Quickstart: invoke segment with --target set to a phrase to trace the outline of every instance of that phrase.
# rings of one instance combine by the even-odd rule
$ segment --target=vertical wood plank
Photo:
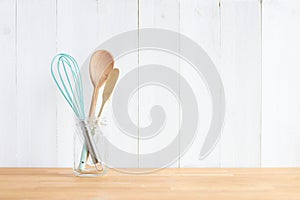
[[[285,1],[281,0],[274,1],[270,0],[263,0],[262,11],[263,19],[262,23],[263,39],[262,47],[263,63],[263,102],[262,146],[262,167],[299,167],[300,163],[299,151],[300,151],[299,121],[300,115],[300,97],[299,93],[300,89],[299,72],[300,56],[299,58],[300,44],[300,25],[300,16],[299,12],[300,6],[300,2],[296,0]]]
[[[137,28],[137,2],[126,3],[120,0],[112,1],[89,1],[85,2],[64,0],[59,2],[58,7],[58,51],[65,51],[75,56],[82,67],[82,72],[84,88],[88,89],[84,91],[86,96],[85,100],[86,110],[90,107],[91,85],[88,73],[88,60],[89,56],[100,44],[113,36],[129,30]],[[63,99],[59,97],[60,101],[58,111],[58,122],[59,126],[58,133],[58,151],[59,165],[67,166],[71,164],[72,158],[72,141],[74,126],[74,120],[70,111]],[[105,107],[104,113],[109,123],[109,129],[111,133],[107,134],[109,141],[119,148],[133,152],[137,155],[137,140],[128,140],[115,124],[112,113],[108,111],[112,109],[111,100]],[[119,68],[121,72],[119,80],[129,71],[137,66],[137,55],[132,55],[131,58],[116,60],[115,66]],[[138,167],[136,155],[136,161],[131,162],[119,158],[118,164],[111,167]],[[137,116],[137,102],[129,111]],[[100,95],[98,105],[102,104]],[[127,141],[120,140],[120,136]],[[110,155],[110,159],[118,159],[111,157],[114,155]]]
[[[260,167],[260,144],[261,112],[261,59],[260,16],[260,2],[248,0],[244,1],[224,0],[221,3],[221,49],[222,55],[220,72],[224,84],[226,99],[226,116],[221,143],[221,167]]]
[[[79,1],[62,0],[58,2],[58,52],[64,51],[74,56],[82,67],[81,71],[83,78],[85,100],[86,114],[89,108],[92,92],[92,85],[88,73],[88,69],[89,57],[98,46],[113,36],[126,31],[137,29],[137,1],[125,2],[120,0],[110,1],[97,1],[91,0],[83,2]],[[72,152],[74,125],[74,121],[72,114],[65,101],[59,93],[58,102],[58,166],[70,166],[72,159]],[[113,145],[123,150],[137,155],[135,161],[122,160],[122,158],[116,158],[117,155],[110,155],[109,159],[117,160],[113,167],[138,167],[137,143],[137,139],[132,140],[122,133],[114,121],[111,110],[112,105],[110,100],[106,105],[103,113],[107,119],[109,128],[105,130],[109,130],[108,139]],[[137,66],[137,52],[125,58],[115,60],[115,67],[120,68],[120,79]],[[137,124],[137,98],[132,103],[133,105],[128,109]],[[102,97],[98,97],[98,107],[100,106]],[[114,55],[114,52],[110,49],[106,49]],[[136,85],[137,83],[137,75],[136,77]]]
[[[83,1],[77,0],[59,0],[57,6],[57,52],[64,52],[70,54],[75,58],[82,69],[81,70],[83,80],[83,84],[91,90],[91,82],[89,79],[88,70],[88,66],[83,66],[84,62],[100,42],[99,31],[101,25],[98,24],[98,3],[94,0]],[[57,165],[60,167],[71,167],[73,159],[73,141],[75,122],[73,112],[59,91],[57,93]],[[86,115],[89,108],[90,98],[86,98],[85,107]],[[89,96],[91,95],[84,90],[84,96]]]
[[[0,89],[1,93],[0,116],[1,123],[0,146],[0,157],[2,158],[0,161],[0,166],[3,167],[16,166],[17,160],[16,136],[17,128],[17,84],[16,74],[17,76],[16,67],[16,28],[15,24],[16,20],[16,1],[9,0],[0,1],[0,58],[1,62],[0,73]]]
[[[105,0],[103,1],[98,1],[98,24],[100,41],[104,42],[116,35],[124,33],[128,31],[137,30],[138,28],[138,0],[127,1],[121,0]],[[108,157],[111,167],[122,168],[138,168],[138,138],[132,138],[122,132],[117,121],[111,112],[112,110],[112,102],[114,98],[114,94],[108,103],[103,114],[107,118],[109,125],[108,129],[109,133],[107,134],[109,142],[116,148],[124,152],[127,152],[134,156],[129,159],[118,154],[115,154],[109,149]],[[133,52],[120,57],[118,50],[118,45],[133,45],[137,47],[138,37],[137,33],[135,37],[129,38],[125,43],[117,44],[107,50],[111,52],[115,58],[115,67],[120,69],[119,81],[123,79],[130,72],[138,67],[138,52]],[[128,111],[132,123],[136,125],[135,129],[130,134],[137,136],[138,134],[138,106],[137,91],[131,99],[123,99],[122,103],[126,104],[129,100]],[[134,85],[138,86],[138,75],[137,71],[134,71],[132,81]]]
[[[220,56],[220,21],[218,0],[209,1],[201,0],[182,0],[180,3],[180,33],[188,37],[197,43],[201,47],[204,49],[219,70]],[[199,154],[209,128],[212,115],[210,94],[203,78],[198,76],[194,68],[187,63],[181,62],[180,65],[180,73],[183,79],[185,79],[191,87],[195,95],[198,106],[199,115],[198,118],[198,128],[196,137],[193,143],[187,152],[182,157],[180,160],[180,167],[184,168],[187,167],[219,167],[220,163],[220,146],[218,143],[209,156],[202,160],[199,160]],[[181,50],[188,47],[181,45]],[[184,137],[185,133],[181,133],[181,137]]]
[[[18,66],[17,79],[17,96],[18,108],[17,117],[18,123],[16,137],[17,135],[18,165],[22,166],[40,167],[45,166],[49,167],[56,165],[56,110],[55,101],[56,89],[51,79],[49,69],[52,57],[55,53],[56,37],[55,38],[56,28],[56,1],[49,1],[27,0],[25,1],[17,1],[17,60]]]
[[[140,50],[139,53],[139,82],[141,87],[144,81],[148,79],[151,74],[142,72],[143,68],[155,65],[162,65],[177,73],[177,79],[174,93],[167,90],[164,86],[160,86],[156,83],[139,88],[139,124],[140,128],[139,141],[139,156],[140,154],[139,164],[141,168],[151,168],[162,167],[166,164],[170,167],[178,167],[179,144],[178,141],[172,150],[172,155],[174,160],[173,163],[168,163],[166,158],[162,156],[158,158],[154,156],[150,157],[151,153],[155,153],[167,147],[179,134],[179,96],[173,95],[175,93],[179,94],[179,58],[174,55],[156,49],[154,50]],[[179,31],[179,0],[156,0],[154,1],[140,0],[139,14],[139,28],[141,29],[145,28],[166,29],[177,32]],[[162,127],[157,127],[162,129],[157,135],[146,138],[142,130],[147,127],[149,128],[158,118],[151,119],[150,113],[152,108],[157,105],[162,107],[166,115],[166,124]],[[149,40],[141,31],[139,39],[145,41]],[[177,53],[179,53],[179,37],[178,40],[173,42],[178,44]],[[164,74],[166,79],[168,79],[168,74]],[[154,38],[158,41],[161,38]],[[161,73],[159,70],[155,73]],[[152,135],[156,133],[148,133]]]

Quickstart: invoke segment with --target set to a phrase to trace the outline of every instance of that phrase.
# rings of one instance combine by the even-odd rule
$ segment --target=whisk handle
[[[80,122],[82,123],[83,134],[85,142],[85,147],[86,145],[87,149],[90,153],[90,155],[94,164],[100,163],[99,162],[99,161],[97,157],[97,152],[95,150],[96,146],[93,139],[90,134],[88,129],[85,126],[84,122]],[[86,156],[85,159],[87,158]],[[82,163],[82,160],[81,161]]]
[[[81,170],[84,170],[88,155],[88,151],[86,146],[84,143],[82,150],[80,160],[79,167],[77,167]]]

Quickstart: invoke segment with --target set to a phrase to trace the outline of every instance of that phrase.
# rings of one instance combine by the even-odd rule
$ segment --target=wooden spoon
[[[91,104],[89,114],[89,118],[94,117],[96,108],[99,90],[106,80],[108,76],[112,70],[114,65],[114,59],[113,57],[108,51],[104,50],[98,50],[91,56],[89,68],[90,76],[94,89]]]
[[[102,96],[102,104],[99,112],[98,117],[96,121],[96,124],[98,124],[99,119],[101,115],[103,108],[105,104],[111,95],[112,93],[118,78],[119,74],[119,69],[115,68],[116,69],[112,69],[108,76],[104,89]],[[87,154],[87,159],[89,156],[89,151]],[[98,160],[95,161],[98,162]]]
[[[103,85],[112,69],[114,65],[114,61],[113,57],[108,51],[104,50],[98,50],[94,52],[94,53],[91,57],[89,65],[89,68],[90,78],[92,82],[94,88],[90,109],[89,114],[89,118],[94,118],[95,116],[95,111],[97,103],[99,91],[102,85]],[[86,163],[87,160],[89,156],[90,152],[83,148],[81,155],[81,163]],[[94,154],[92,158],[95,165],[99,161],[95,158]]]
[[[119,74],[119,69],[115,68],[110,72],[110,73],[107,79],[104,89],[102,97],[102,104],[98,115],[98,119],[100,118],[103,108],[105,104],[111,95],[113,91],[117,81]]]

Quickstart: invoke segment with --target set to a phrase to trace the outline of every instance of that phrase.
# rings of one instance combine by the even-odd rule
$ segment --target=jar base
[[[107,173],[107,169],[104,168],[104,169],[100,171],[95,169],[94,167],[94,169],[90,169],[78,170],[73,170],[73,171],[75,175],[75,176],[82,177],[94,177],[103,176]]]

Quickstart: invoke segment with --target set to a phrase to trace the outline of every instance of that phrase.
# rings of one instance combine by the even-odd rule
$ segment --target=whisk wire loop
[[[51,73],[54,80],[60,91],[74,112],[78,119],[84,119],[85,117],[83,98],[83,90],[82,81],[80,73],[80,70],[76,61],[73,57],[65,53],[61,53],[56,55],[53,59],[51,63]]]

